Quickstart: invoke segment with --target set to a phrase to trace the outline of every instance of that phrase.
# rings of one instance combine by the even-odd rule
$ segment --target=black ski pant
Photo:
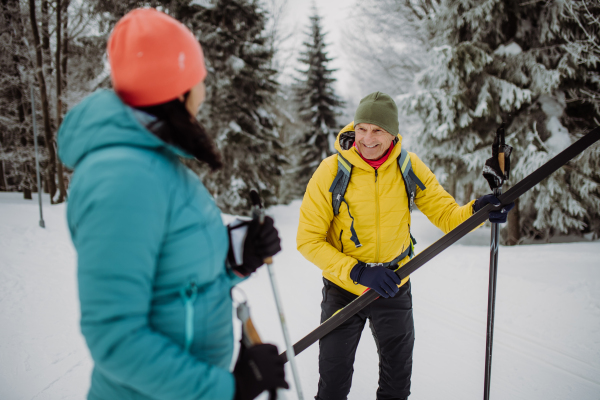
[[[412,299],[409,280],[393,298],[379,298],[349,319],[319,341],[319,370],[320,376],[316,400],[345,400],[350,391],[356,350],[367,318],[369,319],[371,331],[375,340],[379,356],[379,387],[376,394],[378,400],[398,400],[407,398],[410,393],[410,381],[412,370],[412,357],[414,342],[414,327],[412,311]],[[323,278],[324,282],[321,319],[321,323],[358,297]]]

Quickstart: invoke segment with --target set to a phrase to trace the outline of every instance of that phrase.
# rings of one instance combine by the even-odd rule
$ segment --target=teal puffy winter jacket
[[[144,121],[151,117],[127,106],[111,91],[102,90],[89,96],[68,113],[58,135],[59,155],[64,164],[75,169],[70,188],[67,215],[73,242],[78,254],[78,278],[81,307],[81,328],[95,364],[88,399],[232,399],[235,389],[234,377],[229,371],[233,350],[232,305],[229,289],[240,280],[226,270],[225,259],[228,247],[228,237],[218,209],[210,195],[197,177],[178,160],[183,152],[167,144],[145,129]]]

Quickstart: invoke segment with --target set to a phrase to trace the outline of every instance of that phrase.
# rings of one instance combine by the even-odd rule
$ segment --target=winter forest
[[[83,399],[89,388],[94,361],[81,329],[82,310],[79,260],[67,222],[67,208],[76,204],[77,175],[60,161],[57,136],[66,114],[94,91],[113,89],[106,44],[118,20],[137,7],[154,7],[188,26],[202,47],[206,65],[206,97],[196,118],[221,153],[224,167],[214,170],[194,159],[172,159],[199,186],[196,173],[220,209],[213,213],[219,227],[251,212],[250,190],[257,189],[281,238],[281,250],[273,256],[274,277],[264,265],[226,293],[236,306],[245,300],[252,309],[253,322],[264,343],[274,343],[282,352],[286,345],[272,289],[277,281],[292,343],[297,343],[319,325],[325,296],[322,270],[300,253],[297,238],[306,186],[322,160],[335,154],[337,133],[352,121],[361,99],[376,90],[389,94],[398,106],[402,148],[417,154],[459,206],[492,192],[482,174],[498,128],[505,126],[506,144],[513,147],[510,176],[503,187],[504,193],[600,124],[600,0],[0,0],[0,400]],[[519,198],[504,224],[482,224],[411,275],[408,292],[414,317],[411,400],[448,399],[480,399],[484,386],[484,356],[491,357],[486,348],[490,278],[490,232],[500,229],[495,301],[494,356],[490,396],[495,400],[598,400],[600,389],[600,146],[597,142]],[[379,384],[380,347],[365,324],[354,362],[350,400],[373,399]],[[290,362],[285,366],[290,389],[277,394],[281,400],[293,400],[301,388],[309,399],[318,391],[320,342],[316,342],[296,357],[300,379],[292,378]],[[416,208],[410,215],[408,235],[417,237],[416,258],[447,236]],[[234,315],[232,372],[240,350],[241,324]],[[173,296],[174,310],[183,316],[184,302]],[[196,240],[184,250],[196,255]],[[136,296],[124,291],[125,304]],[[189,309],[185,302],[187,341]],[[258,399],[267,400],[266,390]]]
[[[56,203],[66,202],[70,175],[57,156],[56,133],[66,112],[92,91],[111,86],[106,55],[107,38],[116,21],[133,7],[150,6],[159,8],[185,23],[196,35],[205,52],[209,74],[206,82],[208,92],[198,120],[212,133],[225,160],[225,167],[214,174],[198,164],[190,163],[225,213],[239,213],[248,208],[248,191],[257,187],[268,205],[283,204],[302,197],[307,183],[320,161],[334,152],[333,143],[338,131],[352,120],[354,110],[361,97],[378,89],[394,97],[401,111],[401,133],[412,150],[421,156],[450,194],[462,204],[489,190],[480,173],[498,125],[507,124],[507,142],[515,148],[511,182],[517,182],[600,122],[600,1],[577,1],[367,0],[346,8],[340,43],[331,43],[316,2],[307,21],[296,21],[293,29],[283,21],[290,4],[286,1],[217,0],[137,1],[6,0],[2,1],[0,157],[0,191],[21,191],[26,199],[36,192],[33,116],[38,120],[42,190]],[[596,146],[521,198],[502,233],[503,243],[513,245],[529,239],[549,240],[552,236],[587,235],[596,239],[600,233],[600,149]],[[340,68],[332,68],[331,47],[338,49]],[[342,97],[336,77],[341,72],[347,77]],[[301,37],[301,45],[292,45],[295,37]],[[32,116],[32,94],[37,104]]]

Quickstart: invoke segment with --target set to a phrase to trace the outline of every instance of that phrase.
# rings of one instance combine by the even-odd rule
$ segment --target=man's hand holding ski
[[[400,278],[391,270],[383,266],[376,265],[371,267],[360,260],[350,273],[351,278],[356,282],[360,284],[368,287],[376,291],[381,296],[385,298],[393,297],[399,290],[398,286],[401,282]]]

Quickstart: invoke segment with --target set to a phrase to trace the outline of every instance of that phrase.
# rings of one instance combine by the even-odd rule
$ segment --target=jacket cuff
[[[226,273],[229,279],[232,288],[238,284],[247,279],[250,275],[249,275],[245,277],[241,277],[235,274],[231,269],[226,266]]]
[[[358,284],[361,275],[363,271],[366,267],[364,263],[358,262],[352,269],[350,273],[350,277],[352,280],[354,284]]]

